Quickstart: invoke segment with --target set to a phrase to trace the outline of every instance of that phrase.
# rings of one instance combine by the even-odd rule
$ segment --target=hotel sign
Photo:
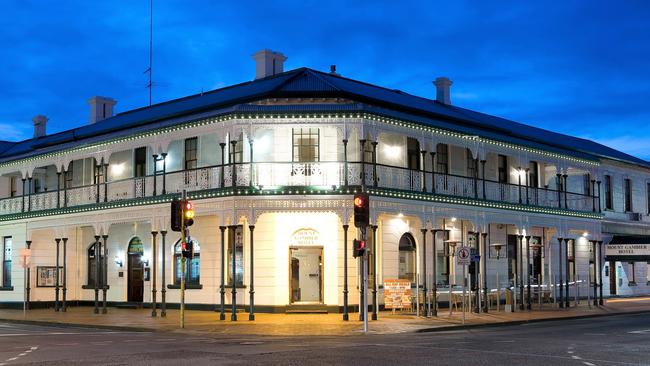
[[[318,246],[322,245],[322,244],[319,232],[313,229],[309,228],[303,228],[298,230],[293,233],[290,242],[292,246]]]
[[[631,261],[645,261],[650,260],[650,244],[610,244],[605,246],[605,259],[608,260]]]

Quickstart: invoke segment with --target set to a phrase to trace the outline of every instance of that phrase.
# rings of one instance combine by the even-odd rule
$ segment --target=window
[[[647,212],[650,216],[650,182],[648,182],[647,185]]]
[[[467,173],[467,177],[472,177],[470,178],[478,177],[477,174],[477,162],[478,161],[473,158],[472,153],[470,149],[466,149],[466,157]]]
[[[633,208],[632,205],[632,192],[631,179],[627,178],[625,179],[624,180],[624,195],[625,201],[624,199],[625,207],[625,212],[631,212]]]
[[[517,263],[518,246],[519,240],[517,236],[511,234],[507,236],[507,250],[508,272],[508,278],[511,283],[513,283],[516,275]]]
[[[628,265],[629,272],[628,275],[629,285],[636,285],[635,276],[635,262],[629,262]]]
[[[613,210],[613,197],[612,184],[612,180],[610,175],[605,175],[604,178],[605,208],[611,210]]]
[[[230,148],[229,153],[229,162],[232,163],[242,163],[243,161],[243,152],[244,144],[243,133],[240,133],[237,140],[235,141],[237,142],[233,148],[232,144],[229,145]]]
[[[10,197],[16,197],[17,195],[17,178],[15,177],[10,177]]]
[[[407,161],[408,169],[413,170],[420,170],[420,148],[418,140],[413,138],[407,137]]]
[[[12,252],[12,237],[3,237],[3,251],[2,274],[2,287],[11,287],[11,274]]]
[[[318,128],[292,128],[293,142],[293,162],[319,162],[319,146],[320,140]],[[368,140],[365,145],[366,152],[370,147],[370,152],[372,153],[371,145]],[[372,160],[366,160],[366,162],[370,162]]]
[[[534,188],[538,188],[539,186],[539,170],[538,163],[534,161],[530,161],[529,164],[529,171],[528,186]]]
[[[237,225],[234,231],[234,236],[230,237],[228,243],[228,247],[226,261],[227,271],[226,269],[228,286],[232,286],[233,282],[232,281],[234,276],[236,286],[243,286],[244,274],[243,250],[244,246],[243,227],[242,225]],[[235,254],[235,272],[233,277],[232,259],[233,253],[233,247]]]
[[[193,257],[185,262],[185,285],[200,285],[200,245],[198,241],[191,238],[189,239],[193,245]],[[182,256],[181,243],[179,239],[174,246],[174,285],[180,286],[181,278],[181,271],[182,263],[181,265]]]
[[[591,175],[588,173],[584,175],[583,188],[584,186],[583,191],[585,195],[591,196],[592,194]]]
[[[89,246],[87,253],[88,263],[87,283],[87,287],[93,287],[95,286],[97,266],[97,260],[95,248],[95,242]],[[104,259],[103,256],[100,256],[100,261]]]
[[[100,184],[104,183],[104,169],[102,165],[96,165],[94,169],[94,183],[96,184]]]
[[[443,245],[442,247],[438,246],[437,261],[436,263],[437,267],[436,269],[437,273],[438,283],[442,285],[449,285],[449,279],[450,257],[448,256],[449,252],[449,244],[445,242],[449,237],[449,231],[444,231],[441,239],[435,243],[442,241]]]
[[[498,182],[501,183],[507,183],[508,181],[508,174],[507,170],[508,164],[507,156],[503,155],[498,155]]]
[[[531,262],[531,269],[530,273],[532,273],[534,283],[538,283],[538,279],[541,279],[542,271],[542,252],[543,250],[541,237],[534,236],[530,238]]]
[[[448,174],[448,144],[437,144],[436,149],[437,161],[436,172],[442,174]]]
[[[650,261],[646,263],[646,269],[647,267],[646,274],[646,280],[648,285],[650,285]]]
[[[41,182],[39,178],[34,178],[34,192],[32,193],[37,193],[42,191],[42,189]]]
[[[68,168],[64,173],[64,187],[69,189],[73,187],[73,164],[74,163],[70,162]]]
[[[416,277],[416,252],[415,241],[412,235],[406,232],[400,239],[399,244],[399,271],[398,278],[401,279],[410,280],[414,285]]]
[[[197,138],[195,137],[185,139],[184,150],[185,148],[184,161],[184,169],[187,170],[197,169]]]
[[[134,168],[135,166],[134,175],[136,177],[142,177],[146,176],[147,149],[146,147],[135,148],[134,155]],[[193,153],[196,154],[196,151]],[[186,148],[187,150],[187,145]]]

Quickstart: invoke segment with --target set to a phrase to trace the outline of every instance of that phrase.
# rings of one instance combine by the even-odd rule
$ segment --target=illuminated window
[[[185,262],[185,285],[200,285],[200,245],[198,241],[190,238],[189,240],[193,243],[193,257]],[[174,285],[180,286],[182,269],[181,258],[182,260],[182,253],[181,242],[179,239],[174,246]]]
[[[412,235],[406,232],[400,239],[399,244],[399,271],[398,278],[409,280],[414,283],[416,278],[416,252],[415,241]]]
[[[436,172],[442,174],[448,174],[448,144],[437,144],[436,149]]]
[[[569,266],[568,268],[568,272],[567,276],[569,281],[574,281],[576,280],[575,276],[576,272],[575,247],[575,240],[571,239],[567,244],[567,253]]]
[[[293,162],[317,162],[320,160],[319,153],[319,145],[320,141],[319,130],[318,128],[292,128],[293,148]],[[370,142],[366,142],[366,149],[371,145]],[[365,161],[369,163],[369,160]]]
[[[243,161],[243,156],[244,142],[243,133],[240,133],[237,138],[235,145],[233,149],[232,142],[229,146],[229,162],[232,163],[242,163]]]
[[[466,157],[467,173],[467,177],[472,177],[470,178],[478,177],[477,172],[477,162],[478,161],[473,158],[472,153],[470,149],[466,149]]]
[[[73,162],[70,162],[67,171],[64,172],[64,187],[67,188],[72,188],[73,186]]]
[[[184,169],[187,170],[196,169],[197,165],[197,143],[198,139],[195,137],[185,139],[184,150],[185,148],[184,163]]]

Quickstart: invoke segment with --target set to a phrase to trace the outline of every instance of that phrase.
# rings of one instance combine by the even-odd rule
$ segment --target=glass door
[[[290,250],[290,303],[323,303],[322,289],[323,269],[322,253],[323,251],[322,247],[292,247]]]

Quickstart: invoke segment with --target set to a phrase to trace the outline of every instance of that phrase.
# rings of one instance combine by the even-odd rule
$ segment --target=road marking
[[[576,355],[572,356],[572,359],[578,360],[583,359],[579,356],[574,356]]]
[[[0,334],[0,337],[27,336],[38,336],[61,335],[100,335],[111,334],[122,333],[120,332],[47,332],[45,333],[20,333],[4,334]]]
[[[10,358],[5,361],[13,361],[17,359],[19,357],[12,357],[14,358]]]
[[[587,366],[597,366],[594,364],[589,362],[583,361],[583,364]]]
[[[567,353],[572,354],[575,352],[573,351],[567,351]]]
[[[647,330],[640,330],[628,332],[628,334],[639,334],[650,333],[650,329],[645,329]]]

